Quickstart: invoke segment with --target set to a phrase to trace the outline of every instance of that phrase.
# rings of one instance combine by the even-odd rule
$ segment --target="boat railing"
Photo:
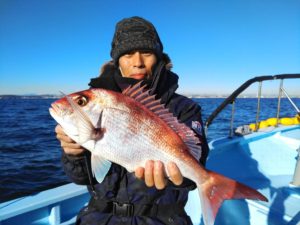
[[[254,132],[258,130],[259,119],[260,115],[261,102],[262,92],[262,82],[265,81],[276,80],[280,80],[280,84],[278,96],[277,112],[276,117],[276,126],[278,125],[280,110],[281,99],[283,94],[286,96],[296,110],[299,116],[300,114],[299,110],[293,102],[283,87],[283,81],[286,79],[300,79],[300,74],[281,74],[279,75],[274,75],[258,76],[248,80],[244,83],[238,88],[219,105],[210,115],[207,119],[205,123],[205,129],[207,130],[210,125],[211,125],[213,121],[218,115],[227,105],[231,104],[232,106],[231,114],[230,127],[229,137],[232,137],[234,132],[233,133],[234,122],[235,102],[237,97],[250,86],[255,83],[258,82],[257,105],[255,124]]]

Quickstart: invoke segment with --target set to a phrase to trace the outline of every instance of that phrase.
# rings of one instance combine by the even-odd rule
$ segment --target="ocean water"
[[[55,99],[0,99],[0,153],[1,157],[0,164],[0,202],[2,202],[23,196],[29,195],[70,182],[63,172],[60,162],[61,148],[59,143],[55,136],[54,130],[56,123],[49,114],[48,109]],[[257,103],[256,99],[237,99],[235,106],[235,117],[234,115],[235,126],[238,126],[255,122]],[[208,131],[208,140],[229,135],[229,128],[231,116],[231,108],[229,105],[214,121]],[[218,98],[200,98],[194,100],[202,106],[203,121],[206,121],[209,115],[224,99]],[[267,99],[261,99],[261,111],[260,116],[261,120],[276,116],[277,108],[277,99]],[[296,111],[286,98],[281,100],[281,112],[280,117],[290,117],[295,115]],[[298,107],[300,107],[300,99],[293,99]]]

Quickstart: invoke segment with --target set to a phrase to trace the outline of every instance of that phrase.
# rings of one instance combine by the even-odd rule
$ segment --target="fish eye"
[[[75,101],[78,105],[83,107],[84,106],[88,103],[88,101],[86,97],[84,96],[80,96],[76,98]]]

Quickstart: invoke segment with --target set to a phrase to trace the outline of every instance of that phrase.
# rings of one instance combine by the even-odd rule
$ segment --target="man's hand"
[[[60,125],[57,125],[55,128],[56,136],[59,141],[60,141],[61,145],[61,146],[66,154],[70,155],[74,155],[74,156],[82,154],[85,150],[83,147],[76,143],[68,136],[65,133]]]
[[[167,180],[164,168],[164,164],[160,161],[154,161],[150,160],[146,162],[145,168],[141,167],[137,168],[135,171],[135,176],[140,179],[144,179],[147,186],[150,187],[156,186],[155,187],[160,190],[165,188],[167,184]],[[175,163],[171,162],[167,164],[167,170],[169,175],[169,179],[176,185],[180,185],[183,181],[183,177],[179,169]]]

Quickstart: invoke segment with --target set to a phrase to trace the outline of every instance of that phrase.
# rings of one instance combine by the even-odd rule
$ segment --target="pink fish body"
[[[91,89],[75,93],[67,96],[53,103],[50,109],[50,113],[55,120],[60,124],[68,135],[75,141],[90,151],[92,155],[92,171],[98,181],[101,183],[110,167],[111,162],[116,163],[126,168],[129,172],[133,172],[137,167],[144,167],[147,160],[159,160],[164,163],[175,162],[180,169],[183,176],[192,180],[196,183],[198,188],[205,225],[213,225],[218,210],[220,206],[225,199],[241,198],[248,198],[267,201],[265,197],[253,189],[221,175],[207,170],[198,163],[201,153],[200,141],[196,137],[193,131],[183,124],[179,123],[173,115],[142,87],[136,85],[124,91],[123,94],[103,89]]]

